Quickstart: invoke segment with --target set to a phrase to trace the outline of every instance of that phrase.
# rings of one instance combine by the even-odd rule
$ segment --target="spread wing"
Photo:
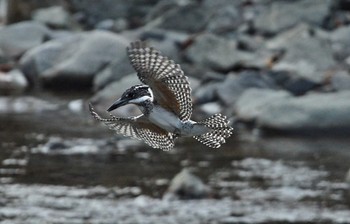
[[[150,122],[142,115],[134,117],[124,118],[116,117],[112,115],[110,119],[106,119],[99,116],[94,110],[91,104],[89,104],[89,108],[92,116],[97,120],[107,125],[110,129],[115,131],[118,134],[122,134],[122,135],[138,139],[143,141],[150,146],[154,148],[159,148],[163,150],[170,150],[174,145],[174,138],[173,134],[167,132],[166,130],[162,129]]]
[[[154,97],[158,104],[177,115],[182,120],[186,120],[190,119],[192,113],[191,90],[188,80],[181,68],[180,65],[174,63],[174,61],[170,60],[166,57],[161,55],[160,52],[150,47],[146,47],[145,43],[140,41],[131,43],[131,46],[127,48],[128,55],[132,65],[138,74],[139,79],[145,84],[150,86],[153,91]]]

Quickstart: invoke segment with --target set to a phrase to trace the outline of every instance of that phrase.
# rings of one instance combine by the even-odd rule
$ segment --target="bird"
[[[128,104],[133,104],[137,106],[143,114],[131,117],[116,117],[110,113],[110,118],[102,118],[94,109],[91,103],[89,103],[89,109],[92,116],[98,121],[102,122],[118,134],[142,140],[151,147],[161,149],[165,151],[172,149],[175,144],[175,139],[182,137],[192,137],[208,147],[215,148],[219,148],[232,133],[233,129],[224,115],[218,113],[198,122],[191,120],[192,108],[191,90],[188,79],[179,65],[161,54],[161,52],[152,47],[148,47],[145,41],[137,41],[131,42],[127,49],[127,54],[132,66],[137,73],[137,75],[142,84],[135,85],[127,89],[107,110],[109,112]]]

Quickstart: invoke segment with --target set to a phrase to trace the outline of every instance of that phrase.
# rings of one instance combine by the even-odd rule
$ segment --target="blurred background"
[[[350,0],[217,0],[98,0],[0,0],[0,223],[216,223],[220,224],[243,223],[350,223],[350,137]],[[130,42],[139,39],[144,40],[170,58],[180,64],[191,83],[194,106],[193,120],[199,120],[218,112],[225,114],[234,128],[234,135],[219,149],[208,148],[190,138],[178,139],[174,149],[166,152],[148,147],[143,142],[115,135],[104,126],[94,121],[88,111],[87,104],[91,101],[99,113],[107,117],[105,110],[130,86],[139,82],[127,58],[126,49]],[[127,106],[114,111],[117,116],[132,116],[140,113],[136,107]]]

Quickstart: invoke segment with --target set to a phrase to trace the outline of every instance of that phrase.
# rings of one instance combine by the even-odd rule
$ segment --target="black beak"
[[[107,110],[109,112],[111,112],[113,110],[117,109],[117,108],[125,105],[128,104],[128,100],[124,99],[119,99],[111,105]]]

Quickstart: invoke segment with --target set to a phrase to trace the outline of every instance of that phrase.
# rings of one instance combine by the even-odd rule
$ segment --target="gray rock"
[[[232,31],[238,28],[239,25],[241,25],[243,19],[241,14],[237,8],[235,6],[231,5],[227,5],[227,6],[219,10],[217,10],[207,25],[207,30],[211,32],[218,33],[224,33]]]
[[[309,94],[302,97],[292,97],[283,93],[276,93],[274,99],[266,102],[266,95],[272,93],[266,93],[266,90],[252,90],[244,93],[237,102],[236,106],[236,111],[239,111],[239,115],[244,117],[243,112],[251,114],[247,118],[255,120],[259,126],[272,129],[292,131],[311,130],[319,131],[349,129],[350,127],[350,117],[348,116],[350,108],[350,91],[345,91],[334,93],[319,93]],[[251,105],[246,109],[239,108],[246,104]],[[250,109],[255,111],[258,107],[260,112],[246,112]],[[260,104],[262,100],[266,103],[264,105]]]
[[[29,51],[21,58],[19,62],[20,68],[26,76],[32,85],[36,85],[39,78],[43,73],[51,68],[55,65],[57,61],[62,60],[69,57],[68,55],[64,55],[64,51],[66,44],[67,46],[71,43],[77,43],[80,39],[80,35],[75,35],[70,37],[57,40],[50,41],[43,44]]]
[[[181,63],[181,60],[179,45],[184,42],[188,40],[189,36],[188,34],[182,32],[174,31],[170,31],[162,29],[155,28],[153,29],[147,29],[143,32],[140,34],[139,39],[142,39],[147,40],[148,45],[154,47],[160,51],[161,51],[164,56],[166,56],[177,63]]]
[[[83,99],[78,99],[70,101],[67,105],[68,109],[74,113],[79,114],[83,112],[85,108],[85,103]]]
[[[0,114],[20,114],[35,113],[39,113],[47,111],[50,111],[58,109],[58,105],[52,103],[44,100],[29,96],[24,96],[26,97],[18,97],[14,98],[10,97],[0,97]]]
[[[71,24],[71,19],[69,13],[61,6],[53,6],[46,8],[38,9],[33,12],[32,18],[33,20],[53,27],[60,28],[66,28],[70,26]]]
[[[192,96],[194,104],[202,104],[214,101],[218,99],[217,95],[217,91],[221,84],[222,83],[214,82],[210,82],[208,83],[199,87],[194,91],[193,90]]]
[[[332,0],[326,0],[321,2],[317,2],[317,4],[314,2],[306,0],[300,0],[298,1],[273,1],[269,4],[265,4],[266,6],[262,8],[261,12],[254,19],[254,25],[256,30],[269,34],[275,34],[279,32],[287,29],[299,23],[304,22],[320,26],[322,25],[329,14],[332,4]]]
[[[185,63],[181,63],[181,67],[185,74],[186,75],[190,77],[193,77],[198,79],[202,81],[200,82],[206,83],[215,81],[217,82],[225,80],[226,74],[220,73],[209,69],[203,66],[196,64],[189,63],[187,62],[183,62]]]
[[[141,1],[135,1],[113,0],[100,0],[97,4],[89,1],[73,0],[68,2],[73,11],[78,12],[82,15],[83,19],[83,23],[88,27],[95,27],[97,23],[106,19],[113,19],[124,18],[130,21],[134,21],[135,25],[139,26],[143,24],[143,19],[146,15],[154,6],[159,0]]]
[[[262,113],[262,108],[268,104],[272,102],[277,101],[287,100],[291,98],[291,96],[288,92],[281,90],[260,89],[254,88],[245,91],[239,98],[235,104],[235,112],[238,119],[245,121],[253,121],[261,115],[258,114]]]
[[[76,34],[76,32],[67,30],[59,29],[55,30],[52,30],[50,34],[50,40],[59,39],[63,39],[75,36]]]
[[[179,2],[175,0],[161,0],[150,10],[146,16],[145,20],[148,22],[149,22],[161,16],[171,10],[179,6]]]
[[[189,60],[195,63],[197,63],[203,66],[210,67],[216,70],[221,70],[226,71],[231,69],[236,66],[242,66],[246,65],[255,60],[254,54],[245,51],[241,51],[237,49],[237,42],[234,40],[225,39],[215,35],[211,34],[204,34],[199,36],[195,39],[193,44],[187,49],[186,55]]]
[[[199,79],[198,79],[194,77],[188,77],[189,84],[192,91],[194,91],[199,88],[201,84]]]
[[[166,12],[155,20],[150,22],[147,26],[163,28],[164,29],[181,31],[190,33],[199,32],[204,30],[211,17],[214,12],[206,10],[199,4],[192,3],[194,4],[190,4],[180,5]]]
[[[46,38],[50,35],[50,31],[43,25],[39,23],[35,22],[27,21],[29,22],[22,22],[14,24],[4,27],[0,30],[0,48],[6,57],[15,58],[21,56],[23,53],[32,48],[39,45],[44,42]]]
[[[96,24],[95,29],[103,30],[107,30],[111,31],[114,30],[114,20],[110,19],[105,19],[107,20],[103,20]]]
[[[282,58],[273,68],[274,71],[286,71],[297,74],[296,76],[309,80],[315,83],[321,83],[325,80],[328,70],[333,67],[336,63],[333,57],[333,53],[328,40],[316,31],[311,30],[309,26],[302,24],[294,28],[281,34],[267,43],[267,48],[275,50],[284,50],[285,52]]]
[[[113,61],[121,60],[126,56],[125,51],[128,41],[122,37],[118,35],[103,31],[94,31],[77,34],[68,38],[61,39],[50,41],[29,51],[21,58],[20,65],[23,72],[32,79],[37,75],[40,80],[45,84],[58,88],[68,88],[70,84],[75,87],[84,86],[91,86],[93,78],[95,75]]]
[[[237,75],[233,74],[228,75],[226,79],[218,86],[217,92],[219,99],[227,105],[233,105],[240,96],[246,89],[253,88],[266,88],[271,89],[276,87],[273,81],[268,77],[264,75],[254,71],[245,71]]]
[[[19,94],[24,92],[24,91],[28,86],[28,82],[23,74],[20,70],[15,69],[7,73],[4,73],[0,72],[0,95],[6,95]]]
[[[286,90],[290,92],[294,95],[302,95],[311,90],[315,88],[319,87],[319,85],[311,81],[301,77],[299,77],[294,73],[286,71],[270,71],[265,74],[272,78],[276,84]]]
[[[125,30],[128,29],[129,25],[128,21],[124,18],[119,18],[115,20],[109,19],[103,20],[100,22],[96,24],[95,29],[112,31],[113,32],[120,32]]]
[[[331,33],[332,47],[333,50],[335,55],[338,59],[343,60],[348,57],[350,56],[350,48],[349,44],[350,40],[350,25],[346,26],[344,26],[337,29]]]
[[[344,71],[339,71],[333,75],[331,79],[331,83],[334,89],[339,91],[346,90],[350,90],[350,74],[348,72]]]
[[[222,111],[222,107],[219,103],[215,102],[208,102],[210,103],[206,103],[200,106],[200,110],[206,114],[207,115],[212,115],[218,113],[220,113]]]
[[[67,5],[69,1],[61,0],[17,0],[15,1],[2,1],[1,3],[4,10],[4,12],[6,8],[6,20],[7,24],[10,24],[15,23],[21,21],[30,20],[30,19],[34,10],[41,8],[45,8],[54,5]]]
[[[133,72],[134,72],[134,70],[131,65],[125,51],[125,55],[123,58],[122,55],[119,59],[115,60],[98,73],[95,76],[93,82],[93,87],[95,91],[98,90],[102,89],[111,83],[117,81]]]
[[[245,0],[234,0],[236,1],[228,0],[222,0],[218,1],[206,0],[202,0],[201,3],[205,8],[215,10],[221,9],[230,6],[235,6],[233,7],[238,8],[245,3]]]
[[[168,199],[196,199],[205,198],[209,196],[211,191],[209,187],[203,183],[201,179],[194,175],[187,169],[185,168],[173,178],[167,191],[163,198]]]

